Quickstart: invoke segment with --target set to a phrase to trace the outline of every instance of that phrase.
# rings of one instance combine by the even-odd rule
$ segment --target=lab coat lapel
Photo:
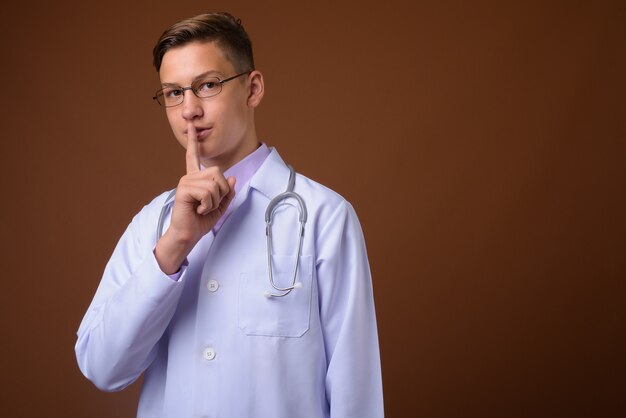
[[[271,148],[271,152],[250,180],[248,185],[243,187],[235,197],[228,210],[226,219],[220,229],[226,229],[230,228],[230,224],[229,219],[233,216],[235,211],[248,199],[251,187],[259,191],[270,200],[275,196],[285,191],[288,185],[289,169],[279,155],[275,148]],[[206,235],[212,235],[219,240],[220,233],[215,234],[212,230]]]
[[[289,169],[278,153],[275,148],[271,148],[271,152],[261,166],[253,176],[250,182],[250,187],[254,188],[270,199],[283,192],[287,189],[289,176]]]

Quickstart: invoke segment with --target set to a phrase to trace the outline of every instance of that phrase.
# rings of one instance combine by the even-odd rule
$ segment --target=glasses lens
[[[203,79],[194,84],[194,91],[198,97],[205,98],[215,96],[221,92],[222,85],[219,79],[215,77],[210,77]]]
[[[174,106],[181,103],[183,99],[183,90],[180,88],[171,87],[167,87],[158,91],[155,96],[158,103],[163,106],[167,107]]]

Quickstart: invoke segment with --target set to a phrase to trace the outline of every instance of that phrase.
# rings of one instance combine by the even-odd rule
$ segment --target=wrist
[[[170,275],[179,271],[181,266],[195,245],[195,242],[178,237],[168,231],[160,238],[155,247],[154,251],[154,255],[160,268],[165,274]]]

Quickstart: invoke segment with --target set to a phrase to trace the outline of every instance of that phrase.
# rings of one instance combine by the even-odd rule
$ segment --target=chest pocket
[[[285,293],[275,290],[270,283],[267,265],[257,267],[241,274],[239,284],[238,307],[238,326],[246,335],[253,336],[288,337],[300,337],[308,331],[310,325],[313,267],[313,256],[301,255],[296,282],[300,283],[301,287],[293,289],[290,293],[283,297],[265,297],[266,292],[277,294]],[[295,265],[295,256],[272,255],[274,284],[278,287],[286,287],[291,286]]]

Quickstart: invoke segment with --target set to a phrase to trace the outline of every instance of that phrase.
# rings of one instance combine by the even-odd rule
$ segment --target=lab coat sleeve
[[[330,221],[322,227],[318,240],[318,251],[317,276],[320,295],[320,316],[322,323],[327,360],[326,391],[332,417],[351,418],[379,418],[384,416],[380,359],[371,276],[362,230],[355,212],[348,202],[343,201],[330,217]]]
[[[75,349],[79,367],[85,376],[102,390],[111,391],[120,390],[134,382],[149,365],[156,355],[159,341],[163,335],[175,311],[186,276],[184,270],[178,281],[173,280],[160,270],[153,253],[156,222],[152,209],[146,206],[133,220],[121,238],[105,269],[104,274],[95,296],[79,327]]]

